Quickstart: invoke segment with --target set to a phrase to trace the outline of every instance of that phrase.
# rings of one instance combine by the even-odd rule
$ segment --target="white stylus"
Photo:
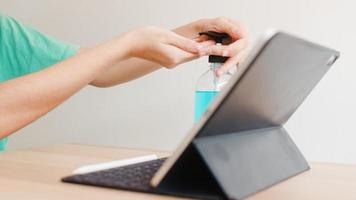
[[[83,166],[79,168],[74,170],[72,173],[75,174],[81,174],[93,172],[103,170],[109,169],[117,167],[120,167],[128,165],[135,164],[139,163],[153,160],[158,159],[158,156],[153,154],[152,155],[148,155],[144,156],[136,157],[120,160],[113,161],[102,163],[89,165]]]

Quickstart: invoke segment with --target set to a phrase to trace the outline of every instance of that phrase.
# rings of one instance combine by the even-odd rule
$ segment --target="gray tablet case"
[[[234,84],[215,110],[210,113],[210,117],[205,123],[194,140],[171,169],[158,187],[159,189],[172,192],[190,194],[196,196],[218,197],[224,199],[241,199],[309,169],[306,161],[283,127],[286,122],[308,95],[339,56],[339,52],[304,40],[285,33],[280,32],[274,34],[270,39],[257,53],[251,61],[241,77]]]
[[[205,199],[241,199],[309,169],[308,165],[304,158],[283,127],[285,123],[300,105],[339,56],[339,53],[335,51],[282,32],[278,32],[272,35],[255,53],[245,64],[246,68],[240,77],[236,74],[229,87],[215,101],[215,109],[209,108],[204,115],[209,116],[190,145],[185,150],[157,187],[132,188],[103,182],[86,182],[85,175],[66,177],[61,180],[68,182],[118,188],[144,192],[176,195],[193,197]]]

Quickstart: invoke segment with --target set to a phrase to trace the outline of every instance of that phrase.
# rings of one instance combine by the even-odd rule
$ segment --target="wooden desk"
[[[167,196],[154,195],[101,188],[63,183],[59,181],[61,177],[68,175],[74,169],[83,165],[125,158],[153,153],[161,155],[167,155],[167,152],[161,152],[149,150],[139,150],[135,149],[69,144],[67,145],[57,145],[46,148],[37,148],[26,150],[8,151],[10,152],[0,153],[0,195],[1,199],[27,199],[25,200],[37,199],[54,200],[59,199],[63,200],[78,199],[88,200],[95,199],[116,200],[118,199],[123,200],[152,199],[156,200],[171,199],[181,199]],[[319,199],[328,200],[343,199],[356,199],[356,166],[332,164],[312,163],[311,170],[286,181],[257,194],[249,198],[249,200],[274,200],[279,199],[297,200],[308,199],[312,200]]]

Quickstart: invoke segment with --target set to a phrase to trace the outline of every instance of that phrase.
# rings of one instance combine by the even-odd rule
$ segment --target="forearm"
[[[107,70],[102,73],[94,80],[90,83],[91,85],[99,87],[108,87],[112,86],[133,80],[140,77],[157,70],[161,68],[159,64],[142,59],[138,58],[132,58],[116,63]]]
[[[39,72],[4,82],[0,84],[0,138],[10,134],[30,123],[51,110],[68,98],[83,87],[94,80],[96,76],[106,70],[111,66],[125,59],[126,54],[119,38],[110,42],[108,42],[79,54],[67,60],[52,66]]]

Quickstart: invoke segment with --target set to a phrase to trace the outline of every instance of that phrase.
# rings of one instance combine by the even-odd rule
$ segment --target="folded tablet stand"
[[[240,199],[259,191],[299,173],[309,169],[307,163],[285,130],[281,125],[276,127],[264,128],[236,133],[198,138],[186,150],[178,161],[161,183],[158,188],[168,193],[189,195],[209,199],[219,199],[223,198],[232,199]]]

